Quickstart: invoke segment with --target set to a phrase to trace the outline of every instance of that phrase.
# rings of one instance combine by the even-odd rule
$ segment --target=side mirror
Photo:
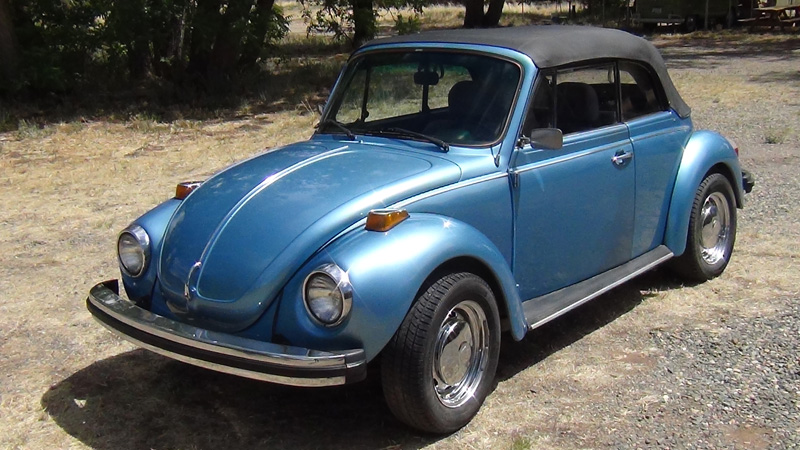
[[[530,133],[530,143],[532,147],[541,148],[552,150],[560,150],[563,146],[563,132],[557,128],[539,128],[537,129],[533,129]]]

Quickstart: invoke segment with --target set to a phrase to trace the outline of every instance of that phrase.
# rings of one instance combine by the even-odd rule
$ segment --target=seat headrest
[[[600,113],[598,96],[595,90],[589,85],[585,83],[575,82],[564,82],[557,86],[557,100],[558,123],[568,123],[579,129],[585,129],[593,127],[598,121]]]
[[[448,104],[450,112],[464,116],[469,115],[473,112],[477,98],[478,85],[475,81],[465,80],[454,84],[450,90],[448,96]]]

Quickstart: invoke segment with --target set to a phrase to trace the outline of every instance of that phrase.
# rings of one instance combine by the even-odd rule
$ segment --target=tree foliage
[[[335,39],[350,39],[355,48],[375,36],[376,30],[376,23],[379,11],[384,10],[404,8],[410,8],[417,13],[421,12],[424,5],[431,2],[425,0],[299,0],[305,7],[303,15],[308,24],[309,32],[329,33],[333,34]],[[415,26],[414,19],[403,19],[401,15],[395,22],[405,31]]]
[[[13,55],[17,62],[15,70],[4,71],[5,81],[0,92],[26,91],[35,94],[50,92],[63,92],[92,86],[117,87],[157,82],[199,86],[205,89],[218,91],[229,86],[239,73],[255,67],[267,45],[283,36],[289,28],[274,0],[0,0],[0,24],[9,36],[0,33],[0,56]],[[2,26],[7,19],[11,26]]]

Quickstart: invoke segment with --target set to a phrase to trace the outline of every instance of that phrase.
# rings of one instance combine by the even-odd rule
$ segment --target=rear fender
[[[690,138],[683,153],[677,175],[670,204],[665,235],[665,245],[672,251],[675,256],[680,256],[685,250],[687,241],[688,227],[693,203],[696,191],[702,181],[709,173],[716,172],[720,173],[727,177],[733,188],[736,199],[737,207],[741,208],[743,204],[743,191],[741,170],[736,152],[728,140],[716,133],[704,130],[694,132]]]
[[[439,268],[451,261],[465,258],[473,261],[483,267],[484,277],[489,272],[494,279],[486,281],[502,292],[496,292],[498,307],[506,310],[514,339],[521,339],[526,331],[523,311],[510,267],[500,252],[488,238],[474,228],[457,220],[434,214],[412,213],[411,217],[387,232],[373,232],[360,228],[351,232],[324,248],[295,275],[285,288],[275,323],[275,333],[293,345],[308,345],[312,348],[347,348],[353,346],[364,348],[368,359],[374,358],[388,342],[399,327],[426,280]],[[353,288],[353,302],[350,316],[339,326],[328,328],[315,323],[306,311],[302,295],[302,287],[305,277],[320,266],[333,262],[346,271]]]

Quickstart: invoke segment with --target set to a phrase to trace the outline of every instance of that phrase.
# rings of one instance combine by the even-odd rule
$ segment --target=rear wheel
[[[695,281],[705,281],[721,275],[730,260],[734,245],[736,233],[736,205],[732,187],[726,177],[717,173],[707,175],[696,191],[690,219],[685,253],[671,262],[673,270],[685,278]]]
[[[381,370],[384,393],[388,405],[397,418],[414,428],[435,433],[448,433],[463,427],[474,417],[491,389],[498,360],[500,340],[499,314],[492,291],[482,279],[471,273],[455,273],[440,278],[420,295],[383,353]]]

